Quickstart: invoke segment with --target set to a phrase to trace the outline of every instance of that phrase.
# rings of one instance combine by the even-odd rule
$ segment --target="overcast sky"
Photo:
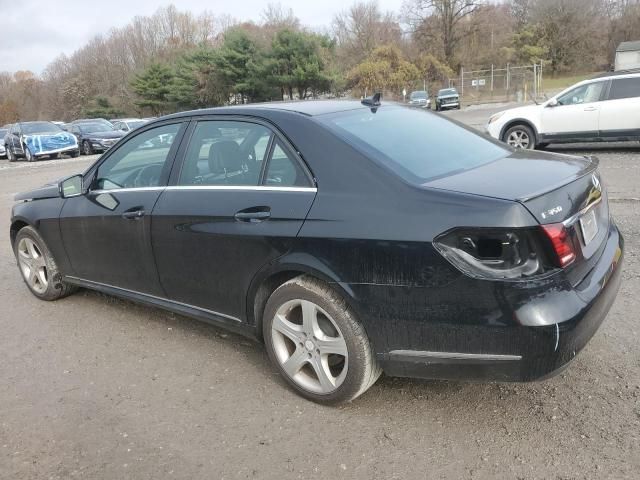
[[[135,15],[151,15],[160,7],[171,4],[154,0],[56,0],[52,1],[34,0],[0,0],[1,21],[0,34],[0,71],[31,70],[39,74],[48,63],[61,53],[70,54],[96,34],[105,33],[111,28],[125,26]],[[304,25],[317,28],[329,25],[334,14],[351,4],[351,0],[282,0],[273,2],[269,0],[181,0],[173,2],[181,11],[188,10],[195,14],[207,10],[216,13],[225,13],[240,20],[260,20],[260,14],[268,3],[280,3],[284,8],[291,7]],[[399,12],[403,0],[378,0],[381,9]]]

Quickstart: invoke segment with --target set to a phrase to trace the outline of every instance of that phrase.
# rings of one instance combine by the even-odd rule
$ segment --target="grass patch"
[[[554,78],[544,75],[543,77],[542,86],[544,91],[561,90],[581,81],[592,78],[600,72],[595,73],[577,74],[578,75],[560,76]]]

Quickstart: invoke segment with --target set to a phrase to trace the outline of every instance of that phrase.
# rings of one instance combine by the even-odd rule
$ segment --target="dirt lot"
[[[475,384],[383,378],[357,402],[338,409],[323,407],[304,401],[289,390],[271,368],[263,347],[196,321],[85,291],[55,303],[42,303],[29,294],[18,273],[8,240],[9,215],[14,193],[81,170],[89,163],[84,159],[10,165],[0,160],[0,228],[6,235],[0,245],[0,457],[1,479],[184,479],[287,478],[437,479],[547,479],[640,478],[640,295],[640,208],[640,147],[598,150],[615,217],[627,239],[627,253],[622,290],[606,322],[585,350],[562,375],[545,382],[530,384]],[[456,117],[480,125],[479,114],[452,113]],[[563,150],[586,154],[593,150]]]

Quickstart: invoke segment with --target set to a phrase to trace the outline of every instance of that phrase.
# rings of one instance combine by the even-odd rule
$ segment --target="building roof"
[[[616,50],[616,52],[640,51],[640,40],[636,41],[632,41],[624,42],[620,43]]]

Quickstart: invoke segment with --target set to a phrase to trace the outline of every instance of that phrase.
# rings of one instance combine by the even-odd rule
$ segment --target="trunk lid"
[[[515,151],[508,156],[475,168],[429,181],[423,186],[520,202],[524,204],[541,224],[562,222],[582,209],[593,187],[592,175],[597,171],[598,159],[531,151]]]
[[[566,269],[574,286],[590,271],[602,252],[609,229],[609,211],[607,195],[599,175],[597,159],[532,151],[517,151],[506,157],[473,169],[428,182],[425,186],[515,201],[523,204],[541,225],[564,223],[576,250],[576,260]]]

